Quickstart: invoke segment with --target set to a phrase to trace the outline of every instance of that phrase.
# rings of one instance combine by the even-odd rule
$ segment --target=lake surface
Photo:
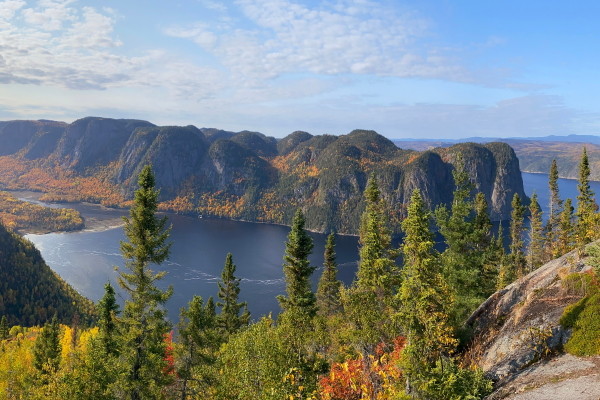
[[[242,278],[240,298],[248,303],[254,319],[273,311],[275,315],[280,309],[275,297],[285,291],[282,269],[282,259],[289,228],[281,226],[214,219],[200,219],[188,216],[168,215],[173,228],[171,235],[173,245],[170,260],[161,266],[169,273],[161,283],[163,287],[173,285],[175,291],[167,306],[170,319],[177,322],[180,308],[186,306],[193,295],[216,297],[217,285],[227,252],[232,252],[237,269],[236,275]],[[119,249],[119,242],[125,238],[121,227],[106,228],[117,225],[121,216],[127,213],[122,210],[112,210],[84,204],[65,205],[76,208],[100,230],[69,233],[56,233],[40,235],[26,235],[40,250],[48,265],[81,293],[94,301],[99,300],[103,294],[103,284],[110,280],[118,289],[115,265],[122,268],[123,262]],[[341,278],[347,285],[352,281],[357,267],[358,253],[358,241],[356,237],[338,235],[336,248]],[[543,174],[522,173],[526,193],[530,196],[535,191],[546,214],[549,200],[548,176]],[[313,277],[315,286],[321,272],[325,235],[312,234],[315,244],[311,262],[318,268]],[[559,179],[559,186],[562,199],[569,197],[576,201],[577,191],[577,180]],[[600,182],[591,182],[594,193],[600,193]]]

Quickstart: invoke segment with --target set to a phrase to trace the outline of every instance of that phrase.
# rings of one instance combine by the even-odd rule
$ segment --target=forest
[[[4,316],[0,322],[0,396],[9,399],[278,399],[357,399],[481,399],[491,392],[493,385],[473,359],[464,356],[472,335],[464,322],[487,297],[550,260],[574,249],[590,252],[600,269],[600,247],[584,247],[599,237],[600,217],[589,183],[589,162],[584,148],[579,167],[579,193],[576,211],[570,199],[560,199],[557,163],[552,163],[549,178],[551,197],[550,211],[545,223],[535,194],[526,208],[518,194],[514,194],[509,232],[493,231],[485,195],[476,192],[462,162],[455,163],[453,202],[430,211],[418,188],[413,191],[399,228],[404,236],[398,249],[392,245],[392,227],[375,173],[368,179],[359,231],[360,257],[355,281],[347,287],[337,279],[335,235],[328,236],[323,269],[316,292],[308,280],[316,268],[307,261],[314,244],[305,229],[305,212],[297,210],[287,239],[283,267],[287,291],[278,298],[281,309],[279,316],[252,316],[247,304],[239,301],[240,287],[233,254],[227,254],[215,298],[192,297],[175,327],[167,321],[164,306],[172,294],[172,289],[162,291],[156,284],[164,275],[159,266],[169,258],[170,244],[166,217],[157,218],[158,198],[152,167],[144,167],[138,177],[138,187],[124,228],[127,240],[120,243],[125,264],[118,282],[128,295],[122,308],[117,303],[114,288],[108,283],[90,324],[78,318],[52,317],[42,326],[12,326]],[[586,298],[564,311],[563,322],[581,328],[581,319],[595,312],[599,304],[597,270],[586,277]],[[564,348],[575,354],[599,354],[599,330],[589,329],[596,337],[574,335]],[[434,232],[438,231],[444,239],[444,251],[436,250]]]

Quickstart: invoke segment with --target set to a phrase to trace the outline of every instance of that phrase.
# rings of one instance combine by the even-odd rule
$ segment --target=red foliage
[[[164,362],[165,360],[166,364],[163,370],[163,375],[171,375],[176,376],[175,366],[175,362],[173,352],[173,330],[167,334],[164,335],[165,349]]]

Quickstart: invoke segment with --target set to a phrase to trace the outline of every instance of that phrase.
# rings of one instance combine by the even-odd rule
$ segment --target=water
[[[160,267],[169,273],[160,283],[160,287],[174,286],[174,294],[167,304],[170,321],[177,321],[180,308],[186,306],[193,295],[200,295],[205,299],[209,296],[216,297],[217,286],[227,253],[231,252],[237,268],[236,275],[242,278],[240,300],[247,301],[254,319],[273,311],[275,315],[280,309],[275,297],[285,292],[282,269],[282,260],[289,228],[281,226],[231,221],[219,219],[200,219],[188,216],[168,215],[169,221],[172,225],[171,240],[173,244],[170,259]],[[118,274],[114,266],[122,268],[123,262],[119,250],[120,241],[125,239],[122,227],[98,231],[88,231],[72,233],[55,233],[40,235],[25,235],[41,252],[48,265],[83,295],[95,301],[102,297],[104,283],[110,281],[116,286]],[[351,282],[355,274],[358,255],[357,237],[338,236],[336,249],[341,279],[347,284]],[[313,276],[315,288],[322,269],[325,235],[311,233],[315,245],[311,259],[312,264],[319,267]],[[111,214],[119,211],[103,211]]]
[[[237,276],[242,277],[240,298],[248,303],[254,318],[271,312],[276,313],[280,310],[275,296],[284,293],[285,287],[282,275],[282,259],[289,228],[281,226],[230,221],[217,219],[203,219],[169,214],[169,220],[173,227],[171,238],[173,245],[170,260],[163,265],[168,274],[161,283],[162,287],[173,285],[175,291],[167,306],[171,321],[177,321],[179,309],[187,304],[193,295],[216,296],[217,285],[227,252],[232,252],[237,268]],[[96,302],[102,295],[104,282],[110,281],[117,287],[115,266],[123,267],[123,262],[119,250],[119,242],[125,239],[121,227],[105,229],[118,223],[121,215],[126,215],[124,211],[102,209],[97,206],[78,204],[67,206],[76,208],[82,212],[88,221],[94,221],[103,230],[26,236],[38,247],[47,263],[61,276],[82,294]],[[336,249],[341,278],[347,285],[352,281],[357,267],[358,246],[356,237],[338,236]],[[526,193],[530,196],[536,191],[543,210],[547,214],[549,199],[548,176],[543,174],[522,173]],[[316,244],[310,261],[320,268],[312,275],[315,286],[321,271],[325,235],[311,234]],[[562,199],[569,197],[575,201],[577,194],[577,180],[558,179]],[[591,182],[594,193],[600,193],[600,182]]]

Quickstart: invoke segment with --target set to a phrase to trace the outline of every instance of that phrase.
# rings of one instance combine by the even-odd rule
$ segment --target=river
[[[179,311],[195,294],[203,297],[216,296],[217,285],[227,252],[232,252],[237,269],[237,276],[242,277],[240,298],[247,302],[254,318],[280,310],[275,296],[284,293],[285,287],[282,275],[282,259],[289,227],[215,219],[199,219],[194,217],[169,214],[168,218],[172,225],[171,240],[173,244],[170,259],[162,266],[168,273],[161,283],[162,287],[174,286],[174,294],[167,304],[169,316],[172,321],[177,321]],[[121,216],[127,213],[122,210],[104,209],[98,206],[82,204],[66,204],[81,211],[92,229],[73,233],[54,233],[39,235],[30,234],[26,236],[41,252],[48,265],[82,294],[96,302],[102,295],[104,282],[110,281],[117,287],[116,281],[118,276],[115,266],[123,269],[123,262],[119,250],[119,242],[125,239],[120,223]],[[338,236],[336,248],[341,280],[348,284],[352,281],[357,267],[358,251],[357,237]],[[526,193],[530,195],[535,191],[545,212],[548,207],[548,177],[544,174],[522,173]],[[311,233],[315,246],[310,261],[318,268],[313,277],[315,286],[321,271],[325,239],[324,235]],[[577,180],[559,179],[559,186],[562,198],[575,198],[577,194]],[[594,193],[600,193],[600,182],[591,182]],[[20,198],[28,198],[25,193]]]

